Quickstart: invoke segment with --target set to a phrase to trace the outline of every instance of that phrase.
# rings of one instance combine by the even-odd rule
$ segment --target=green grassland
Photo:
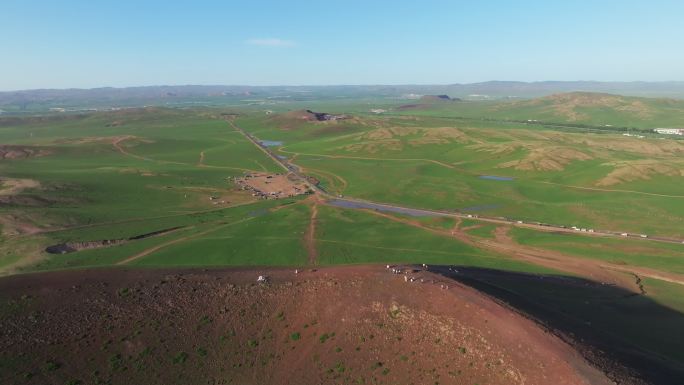
[[[21,272],[116,265],[120,264],[150,267],[171,266],[266,265],[299,266],[308,263],[302,237],[309,222],[307,206],[296,202],[254,201],[235,192],[227,178],[250,170],[275,172],[280,170],[271,160],[235,131],[215,112],[186,110],[148,109],[47,119],[28,119],[1,128],[0,136],[7,144],[47,149],[49,155],[24,159],[5,160],[1,166],[5,177],[37,180],[42,185],[38,189],[21,191],[20,196],[41,196],[49,202],[33,205],[14,204],[3,207],[3,215],[20,214],[34,225],[52,230],[41,234],[6,237],[3,242],[2,266],[8,267],[21,260],[24,252],[32,255],[31,262],[18,268]],[[320,264],[384,262],[418,262],[468,264],[479,266],[503,265],[515,270],[538,270],[535,266],[524,265],[415,228],[353,211],[321,207],[316,242]],[[47,246],[67,242],[83,242],[125,238],[176,227],[171,233],[104,248],[88,249],[61,255],[48,255],[41,250]],[[214,194],[228,197],[228,207],[211,206],[206,198]],[[277,135],[259,135],[265,139],[283,139]],[[366,126],[360,121],[357,128],[360,133]],[[113,143],[122,137],[119,150]]]
[[[39,249],[53,243],[110,239],[134,236],[177,226],[189,226],[222,214],[221,208],[210,204],[207,196],[216,195],[226,200],[226,206],[237,206],[254,201],[249,195],[235,190],[228,178],[250,170],[277,172],[279,167],[216,114],[204,112],[162,109],[146,109],[51,119],[26,118],[17,124],[0,126],[0,139],[5,145],[44,150],[48,155],[18,159],[5,159],[0,166],[3,177],[36,180],[40,187],[22,191],[17,198],[4,204],[0,210],[3,216],[14,216],[31,225],[54,230],[67,229],[34,236],[33,249]],[[5,238],[1,246],[5,251],[0,263],[7,265],[20,259],[14,251],[30,248],[29,236]],[[82,252],[84,262],[69,262],[65,265],[87,265],[91,254],[100,264],[117,260],[116,253],[107,249],[112,259],[100,257],[100,251],[88,250]],[[112,144],[120,138],[121,151]],[[200,155],[203,151],[205,160],[200,165]],[[148,239],[139,243],[152,243],[157,240]],[[121,248],[136,248],[131,244]]]
[[[324,264],[391,263],[415,263],[469,265],[481,267],[502,268],[506,270],[548,272],[550,270],[515,261],[506,257],[490,253],[462,243],[452,238],[434,234],[361,211],[344,210],[332,207],[321,207],[319,211],[319,218],[316,240],[320,255],[319,260]]]
[[[180,266],[243,266],[247,265],[300,266],[308,264],[303,241],[304,233],[309,223],[309,207],[296,200],[287,202],[267,201],[200,214],[162,219],[165,225],[186,226],[174,233],[105,248],[87,250],[61,255],[53,255],[21,271],[47,270],[115,265],[146,251],[154,251],[124,263],[128,266],[161,267]],[[322,206],[319,210],[315,240],[319,263],[323,265],[371,263],[418,263],[468,265],[481,267],[500,268],[516,271],[549,272],[551,270],[519,262],[466,245],[456,240],[359,211]],[[94,232],[90,229],[74,229],[50,234],[49,239],[52,243],[72,239],[91,240],[101,239],[104,235],[130,236],[152,228],[159,228],[160,218],[134,224],[97,226]]]
[[[292,159],[307,172],[321,180],[322,186],[331,192],[370,200],[437,209],[476,211],[489,215],[560,224],[658,234],[681,237],[684,226],[684,185],[681,181],[683,143],[675,140],[627,137],[614,133],[573,133],[525,127],[473,127],[468,123],[429,118],[358,118],[336,122],[294,122],[288,117],[257,116],[253,114],[238,120],[238,124],[263,139],[284,141],[279,153]],[[482,175],[510,176],[511,182],[481,179]],[[377,178],[378,170],[382,170],[382,178]]]
[[[172,245],[133,262],[134,265],[149,266],[236,266],[243,265],[300,266],[306,264],[306,253],[303,247],[303,235],[308,223],[308,210],[303,205],[293,205],[274,212],[258,211],[239,219],[221,224],[210,224],[210,229],[184,242]]]
[[[352,197],[419,208],[453,210],[532,221],[675,236],[684,228],[684,185],[671,170],[679,168],[684,147],[679,141],[628,137],[613,133],[584,133],[553,130],[513,122],[444,118],[419,113],[385,116],[368,115],[368,109],[377,105],[365,100],[354,103],[313,102],[311,109],[349,114],[349,119],[329,122],[302,121],[291,109],[301,108],[301,102],[264,107],[254,106],[226,109],[176,109],[150,108],[91,114],[25,118],[0,121],[0,139],[4,144],[46,151],[45,156],[2,160],[0,167],[3,177],[36,180],[41,186],[25,190],[0,208],[3,218],[22,218],[18,221],[44,230],[36,234],[7,235],[12,226],[3,221],[4,236],[0,248],[0,267],[9,269],[20,261],[21,271],[127,264],[143,266],[303,265],[309,262],[303,238],[310,221],[307,203],[297,199],[280,203],[259,201],[234,188],[229,178],[250,171],[280,172],[279,167],[224,120],[237,112],[236,124],[260,139],[283,141],[278,153],[289,158],[307,174],[317,177],[329,192]],[[386,262],[448,263],[531,271],[537,269],[422,230],[365,213],[321,206],[315,238],[319,264]],[[586,239],[579,237],[566,245],[579,255],[678,271],[679,245],[657,254],[602,254],[598,248],[585,246]],[[122,239],[178,226],[172,233],[105,248],[89,249],[63,255],[48,255],[41,250],[57,243]],[[415,218],[429,227],[444,230],[456,226],[452,218]],[[492,238],[494,226],[487,225],[467,230],[474,237]],[[213,206],[207,197],[217,195],[228,202],[222,206]],[[383,108],[395,108],[399,102],[377,100]],[[481,179],[482,175],[505,176],[512,180]]]
[[[399,105],[391,112],[406,115],[432,116],[528,122],[533,123],[556,123],[592,127],[610,126],[621,128],[651,129],[661,127],[684,127],[684,102],[676,99],[629,97],[609,94],[578,92],[546,96],[530,100],[500,101],[471,101],[418,103],[422,105],[417,108],[401,109]]]
[[[244,247],[255,247],[268,245],[262,240],[251,244],[245,236],[244,231],[248,222],[261,223],[270,219],[270,215],[277,215],[280,211],[271,213],[273,209],[295,204],[296,200],[291,201],[263,201],[229,208],[214,210],[186,215],[177,215],[161,218],[154,218],[116,224],[104,224],[92,227],[78,228],[50,233],[43,242],[47,245],[77,240],[84,241],[92,241],[106,239],[123,239],[161,229],[179,227],[177,231],[155,237],[138,240],[115,246],[96,249],[89,249],[62,255],[50,255],[36,264],[26,267],[21,271],[46,270],[105,266],[118,264],[136,255],[154,249],[155,252],[125,263],[135,265],[152,265],[157,266],[190,265],[199,266],[216,264],[211,258],[214,252],[226,257],[220,264],[226,265],[247,264],[274,264],[274,260],[269,258],[269,254],[260,255],[250,263],[231,263],[231,249],[226,248],[229,242],[224,242],[221,247],[208,250],[202,242],[230,230],[233,237],[237,240],[244,239]],[[184,244],[193,244],[191,251],[176,253],[169,259],[158,255],[168,255],[168,249],[174,250]],[[289,223],[281,216],[277,216],[284,221],[276,221],[274,225]],[[250,258],[254,254],[244,253],[244,258]],[[279,258],[281,254],[273,254],[272,257]],[[283,258],[290,257],[286,253]]]
[[[277,166],[219,119],[210,119],[197,114],[163,110],[137,111],[129,121],[127,115],[115,118],[122,121],[118,127],[107,127],[115,117],[95,115],[87,118],[34,126],[4,127],[0,132],[4,144],[45,147],[51,154],[47,156],[3,162],[1,169],[5,177],[37,179],[43,186],[40,195],[64,204],[50,204],[49,215],[56,216],[71,223],[93,223],[167,214],[172,211],[179,212],[196,210],[202,207],[193,198],[202,189],[226,190],[226,177],[242,174],[246,170],[277,170]],[[119,153],[111,144],[113,137],[133,136],[120,144],[129,154]],[[201,151],[207,151],[206,160],[208,167],[197,166]],[[28,130],[32,136],[20,138]]]

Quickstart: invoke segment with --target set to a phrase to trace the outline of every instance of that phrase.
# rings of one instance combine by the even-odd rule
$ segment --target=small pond
[[[491,180],[500,181],[511,181],[515,179],[512,177],[497,176],[487,175],[482,175],[478,177],[481,179]]]
[[[260,140],[262,141],[259,141],[260,144],[267,147],[273,147],[282,146],[284,142],[282,141]]]

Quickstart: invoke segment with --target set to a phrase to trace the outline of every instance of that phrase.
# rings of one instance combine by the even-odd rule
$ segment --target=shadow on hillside
[[[580,278],[552,275],[540,275],[458,266],[431,266],[430,271],[449,277],[491,296],[541,323],[582,352],[586,359],[604,370],[612,379],[621,384],[683,384],[684,379],[684,314],[660,304],[645,295],[639,295],[615,286],[600,283]]]

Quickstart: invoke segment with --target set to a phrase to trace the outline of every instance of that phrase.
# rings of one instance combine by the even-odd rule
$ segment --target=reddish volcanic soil
[[[611,384],[600,371],[588,365],[576,351],[532,322],[470,288],[430,273],[415,273],[425,282],[406,283],[402,275],[393,275],[381,266],[359,266],[305,271],[295,274],[293,270],[130,270],[118,269],[56,272],[0,278],[0,383],[7,384],[378,384],[478,384],[483,385],[538,384]],[[256,284],[258,274],[269,275],[270,283]]]

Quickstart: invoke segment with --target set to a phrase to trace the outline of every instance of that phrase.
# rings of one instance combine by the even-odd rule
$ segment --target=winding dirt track
[[[179,243],[194,239],[213,232],[223,229],[223,228],[238,224],[257,218],[258,217],[254,216],[227,223],[220,223],[223,221],[217,221],[205,223],[205,225],[215,225],[206,230],[171,240],[162,244],[151,247],[136,254],[132,255],[125,259],[118,262],[116,265],[125,265],[136,260],[160,250],[166,247]],[[284,205],[269,209],[270,212],[275,212],[291,205]],[[293,204],[299,204],[299,202]]]
[[[672,195],[653,193],[638,191],[630,190],[610,189],[587,187],[561,184],[552,182],[538,181],[538,183],[553,185],[576,189],[592,191],[605,192],[609,192],[626,193],[644,195],[661,197],[674,198],[684,198],[684,195]]]
[[[253,219],[256,217],[249,217],[240,220],[225,224],[216,226],[201,232],[196,233],[186,236],[174,239],[159,245],[149,248],[118,262],[117,265],[124,265],[139,259],[171,245],[187,241],[217,231],[226,227],[248,221]]]
[[[460,228],[460,231],[467,232],[465,231],[474,230],[480,228],[486,225],[482,224],[475,224],[477,225],[473,225]]]
[[[414,161],[425,162],[434,164],[451,169],[456,169],[455,166],[444,162],[432,159],[420,158],[385,158],[363,157],[354,156],[338,155],[315,154],[311,153],[303,153],[288,151],[281,147],[278,151],[283,153],[290,154],[297,156],[303,155],[305,156],[322,157],[334,159],[348,159],[359,160],[382,161],[395,161],[399,162]]]
[[[136,138],[135,136],[125,136],[123,137],[118,137],[112,141],[112,146],[119,152],[123,155],[146,161],[153,162],[160,164],[169,164],[200,167],[221,169],[225,169],[245,171],[252,171],[254,170],[243,168],[238,167],[222,166],[217,166],[204,164],[204,150],[200,154],[200,158],[199,163],[193,164],[181,162],[161,160],[145,157],[131,152],[127,150],[121,145],[124,141]]]
[[[327,179],[331,186],[336,186],[335,179],[341,184],[340,188],[335,189],[340,193],[344,192],[348,186],[348,182],[340,176],[331,172],[313,168],[309,167],[305,167],[299,166],[300,173],[306,173],[309,171],[316,173]]]
[[[137,138],[134,136],[128,135],[126,136],[118,137],[112,141],[112,145],[117,151],[126,156],[132,157],[141,160],[154,162],[162,164],[170,164],[187,165],[181,162],[167,161],[157,160],[139,155],[133,153],[128,151],[121,145],[125,141]]]
[[[318,201],[314,196],[313,202],[311,206],[311,214],[308,227],[306,233],[304,241],[308,256],[308,261],[309,265],[318,265],[318,253],[316,247],[316,238],[315,238],[317,218],[318,214]]]
[[[595,260],[544,249],[539,249],[518,244],[508,235],[510,227],[506,226],[496,227],[494,240],[484,239],[471,236],[465,233],[460,229],[442,230],[429,227],[420,222],[383,213],[372,210],[363,210],[371,214],[402,223],[444,236],[453,237],[466,244],[499,253],[521,261],[576,275],[583,276],[598,282],[604,282],[617,285],[636,293],[640,293],[642,289],[633,277],[646,277],[658,279],[673,283],[684,285],[684,277],[678,274],[663,272],[652,269],[636,266],[628,266],[614,265]]]
[[[537,248],[518,244],[508,233],[511,228],[503,227],[498,227],[495,231],[495,240],[503,247],[508,247],[517,252],[524,253],[527,257],[538,261],[540,258],[557,260],[573,260],[583,264],[590,263],[591,268],[598,270],[596,267],[604,271],[624,273],[621,275],[631,275],[639,277],[647,277],[677,284],[684,285],[684,277],[678,274],[659,271],[659,270],[638,266],[628,266],[612,264],[592,259],[583,258],[552,250]],[[487,242],[486,240],[481,242]]]

